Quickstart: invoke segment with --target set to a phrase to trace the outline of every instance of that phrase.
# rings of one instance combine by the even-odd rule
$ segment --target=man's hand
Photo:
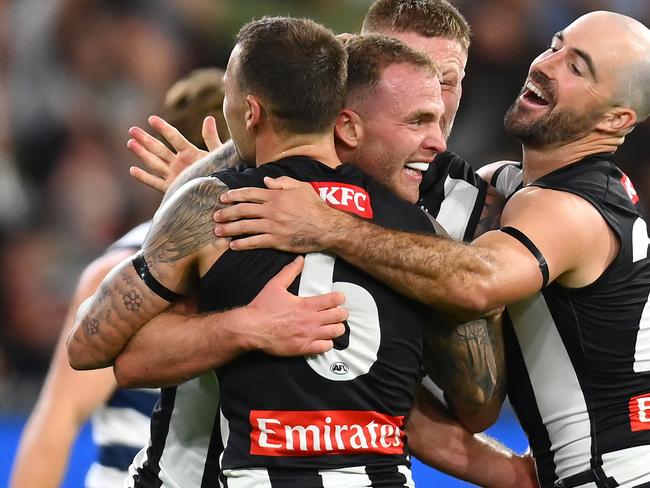
[[[160,141],[139,127],[132,127],[129,131],[131,138],[127,143],[127,148],[133,152],[147,169],[146,170],[136,166],[130,167],[130,174],[139,181],[161,192],[165,193],[178,174],[188,166],[209,153],[198,148],[190,142],[175,128],[159,116],[151,116],[148,120],[150,126],[164,138],[174,150],[172,151]],[[217,130],[216,121],[211,115],[203,120],[202,134],[209,152],[222,146]]]
[[[301,272],[304,262],[304,257],[299,257],[284,267],[273,279],[268,282],[258,295],[247,307],[255,319],[251,322],[256,325],[242,332],[246,335],[251,347],[262,350],[269,354],[279,356],[296,356],[321,354],[333,348],[333,339],[345,333],[343,321],[348,318],[348,311],[340,307],[345,301],[345,297],[340,291],[311,297],[299,297],[290,293],[287,289]]]
[[[214,219],[216,223],[215,234],[219,237],[251,236],[231,241],[230,248],[234,250],[269,248],[298,253],[303,253],[319,251],[327,248],[328,235],[338,230],[338,219],[346,217],[343,213],[327,206],[320,198],[311,185],[286,177],[274,179],[268,177],[263,180],[269,189],[253,188],[244,188],[228,191],[221,198],[222,203],[233,204],[214,213]]]

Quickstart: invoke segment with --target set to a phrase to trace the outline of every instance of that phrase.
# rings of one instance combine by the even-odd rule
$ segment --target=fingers
[[[304,259],[302,256],[298,256],[298,257],[288,264],[284,266],[280,272],[273,278],[269,282],[280,286],[285,289],[286,289],[294,282],[297,277],[302,271],[304,263]]]
[[[202,136],[207,147],[208,151],[212,151],[220,147],[222,143],[219,136],[215,117],[211,116],[207,116],[204,120],[202,126]]]
[[[318,295],[303,298],[306,304],[311,308],[321,311],[338,307],[345,302],[345,295],[340,292],[332,292],[324,294]],[[342,321],[347,319],[347,310],[344,315],[334,321]]]
[[[150,187],[162,193],[166,192],[168,185],[166,181],[156,176],[151,174],[140,168],[136,166],[132,166],[129,168],[129,172],[132,177]]]
[[[334,345],[332,340],[316,340],[311,343],[307,345],[303,354],[303,355],[307,356],[311,356],[315,355],[322,354],[332,349]]]
[[[265,177],[264,180],[265,185],[270,189],[291,189],[305,187],[312,187],[307,183],[305,183],[286,176],[283,176],[278,178]]]
[[[275,246],[276,243],[270,234],[263,234],[261,235],[255,235],[250,237],[237,239],[231,241],[229,246],[231,250],[236,251],[259,249],[278,248],[276,249],[284,250],[279,246]]]
[[[221,202],[228,204],[244,202],[257,203],[263,203],[269,201],[272,195],[270,191],[262,188],[247,187],[228,191],[221,195]]]
[[[266,218],[266,210],[264,206],[256,203],[239,203],[216,211],[213,215],[213,219],[215,222],[222,223],[230,222],[247,218]]]
[[[152,128],[156,130],[159,134],[163,136],[177,152],[181,151],[190,147],[194,147],[177,129],[160,117],[154,115],[149,117],[148,121]]]
[[[220,223],[215,226],[214,232],[215,236],[222,238],[248,235],[267,234],[270,230],[270,222],[263,219],[249,219],[226,223]]]
[[[170,160],[174,157],[174,153],[160,141],[139,127],[131,127],[128,131],[134,142],[139,143],[140,148],[131,141],[127,142],[127,147],[139,157],[144,162],[149,165],[149,160],[154,162],[150,164],[155,164],[155,158],[159,158],[163,164],[167,165]]]

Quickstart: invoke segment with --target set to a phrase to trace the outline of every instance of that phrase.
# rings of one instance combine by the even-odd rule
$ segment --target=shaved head
[[[637,116],[637,122],[641,122],[650,116],[650,29],[640,22],[630,17],[621,14],[605,11],[597,11],[585,15],[577,19],[574,23],[588,22],[600,32],[608,32],[607,38],[610,42],[610,51],[615,59],[615,84],[613,88],[612,101],[615,105],[632,108]]]

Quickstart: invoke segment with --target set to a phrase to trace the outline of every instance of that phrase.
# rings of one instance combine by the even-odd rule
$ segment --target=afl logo
[[[346,363],[342,362],[336,362],[332,364],[331,363],[330,369],[332,373],[339,375],[344,375],[348,373],[349,371],[349,367]]]

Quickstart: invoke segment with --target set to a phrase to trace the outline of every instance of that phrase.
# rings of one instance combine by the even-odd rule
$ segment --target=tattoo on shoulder
[[[171,195],[183,185],[188,182],[196,178],[208,176],[216,172],[238,165],[240,161],[235,150],[234,143],[228,140],[219,150],[204,157],[181,172],[166,193],[163,202],[167,201]]]
[[[177,261],[195,252],[216,239],[213,232],[214,224],[212,218],[214,211],[224,206],[218,197],[229,188],[216,178],[203,178],[199,181],[190,183],[191,187],[184,190],[177,198],[170,202],[159,220],[154,219],[154,223],[143,247],[146,256],[155,256],[159,261],[167,263]],[[147,260],[150,267],[152,264]]]
[[[90,318],[88,317],[84,319],[83,323],[83,327],[86,334],[87,335],[93,335],[98,333],[99,329],[99,320],[96,318]]]

